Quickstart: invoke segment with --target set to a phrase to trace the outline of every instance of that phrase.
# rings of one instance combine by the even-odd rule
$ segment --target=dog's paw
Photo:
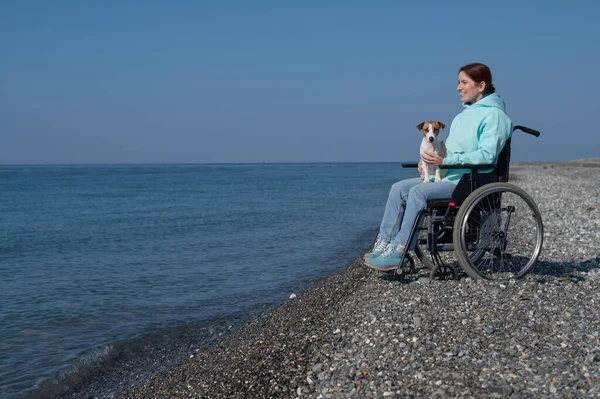
[[[428,179],[424,179],[423,182],[423,184],[429,184],[430,182],[430,180]]]
[[[442,181],[441,178],[437,177],[436,176],[435,181],[436,183],[440,183]]]

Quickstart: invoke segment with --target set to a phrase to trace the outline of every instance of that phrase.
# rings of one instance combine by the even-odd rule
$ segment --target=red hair
[[[459,73],[461,71],[468,75],[477,85],[481,82],[485,82],[485,94],[491,93],[495,93],[496,90],[492,82],[492,75],[489,67],[484,64],[478,63],[472,63],[464,66],[459,69]]]

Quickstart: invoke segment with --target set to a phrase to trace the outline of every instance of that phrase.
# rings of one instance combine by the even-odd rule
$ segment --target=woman
[[[494,164],[507,139],[512,135],[513,123],[506,114],[504,101],[495,92],[490,69],[485,64],[471,63],[459,69],[457,89],[464,107],[463,111],[455,117],[451,125],[448,137],[440,155],[428,151],[422,155],[419,165],[419,172],[423,161],[435,165]],[[406,248],[413,249],[418,236],[408,237],[415,219],[420,211],[426,208],[427,200],[438,198],[450,198],[452,193],[462,174],[469,172],[469,169],[450,169],[441,183],[423,184],[420,178],[408,179],[395,183],[391,188],[378,235],[373,250],[364,257],[365,264],[374,269],[386,271],[397,268]]]

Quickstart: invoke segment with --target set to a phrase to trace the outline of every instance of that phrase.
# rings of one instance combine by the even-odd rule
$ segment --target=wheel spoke
[[[506,183],[493,183],[482,187],[471,194],[460,207],[455,223],[454,232],[455,249],[459,261],[467,273],[474,278],[498,279],[519,278],[529,271],[537,259],[541,250],[543,235],[543,227],[539,211],[531,198],[519,187]],[[471,241],[475,243],[474,249],[469,246]]]

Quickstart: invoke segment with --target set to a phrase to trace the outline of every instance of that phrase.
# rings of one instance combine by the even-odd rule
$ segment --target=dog
[[[438,138],[440,130],[445,128],[445,126],[442,122],[436,121],[426,121],[417,125],[417,129],[421,131],[424,136],[421,143],[420,150],[420,154],[422,155],[424,151],[434,152],[434,153],[439,154],[442,150],[442,140]],[[440,182],[445,175],[447,171],[442,169],[437,165],[430,165],[424,162],[422,164],[422,171],[421,176],[424,185],[430,183],[430,175],[435,175],[435,182]]]

